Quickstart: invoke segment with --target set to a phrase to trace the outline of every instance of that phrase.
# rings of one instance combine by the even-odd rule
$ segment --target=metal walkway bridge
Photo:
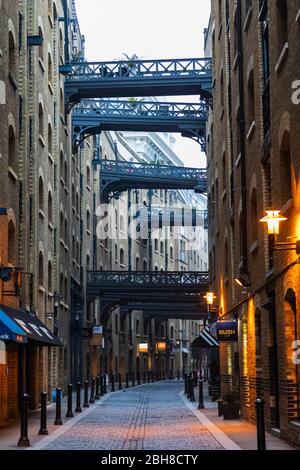
[[[189,58],[183,59],[145,60],[102,62],[72,62],[60,67],[61,73],[66,74],[65,81],[65,93],[70,107],[85,98],[104,98],[143,96],[171,96],[198,95],[209,102],[211,98],[212,82],[212,60],[207,58]]]
[[[192,138],[200,143],[204,152],[205,150],[205,137],[206,123],[208,111],[208,106],[204,101],[198,104],[166,102],[140,101],[98,100],[84,100],[73,109],[72,118],[74,137],[74,151],[84,138],[91,135],[98,134],[102,131],[133,131],[160,132],[181,133],[183,136]]]
[[[152,206],[151,210],[146,206],[142,206],[138,210],[134,218],[141,226],[148,226],[151,221],[151,230],[160,229],[164,227],[204,227],[204,229],[208,229],[208,210],[199,210],[195,208],[190,208],[186,207],[182,208],[170,207],[171,206],[161,207]]]
[[[101,311],[103,319],[107,320],[111,311],[119,305],[125,305],[131,302],[136,302],[139,304],[151,303],[168,304],[192,304],[203,305],[203,312],[205,303],[203,299],[204,294],[208,291],[209,281],[209,274],[206,272],[158,272],[154,271],[148,272],[96,271],[87,272],[87,279],[86,290],[87,296],[90,301],[101,296]],[[171,309],[169,318],[172,318],[173,311]]]
[[[199,304],[199,302],[190,303],[186,304],[180,303],[150,303],[144,303],[132,302],[120,307],[121,316],[127,315],[134,310],[139,311],[143,311],[143,314],[149,317],[164,321],[170,319],[179,319],[194,320],[207,319],[208,315],[207,306]]]
[[[202,169],[151,164],[122,161],[105,160],[101,160],[100,187],[101,202],[107,203],[111,200],[109,195],[122,192],[132,188],[141,189],[189,189],[193,190],[197,193],[207,193],[207,176],[206,169]]]

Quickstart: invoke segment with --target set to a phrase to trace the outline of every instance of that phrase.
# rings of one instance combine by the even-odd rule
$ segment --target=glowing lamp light
[[[157,342],[156,347],[158,352],[165,352],[166,350],[166,342]]]
[[[215,296],[213,292],[209,292],[203,297],[206,299],[207,303],[207,305],[213,305],[214,301],[217,297]]]
[[[149,351],[149,344],[147,343],[139,343],[138,346],[138,352],[141,353],[148,353]]]
[[[280,214],[280,211],[276,211],[272,210],[270,211],[266,211],[266,215],[264,218],[260,219],[260,222],[265,223],[267,223],[268,233],[268,235],[279,235],[279,230],[280,222],[286,221],[288,219],[286,218]]]

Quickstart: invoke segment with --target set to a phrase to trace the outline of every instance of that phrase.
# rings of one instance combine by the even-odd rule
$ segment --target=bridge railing
[[[207,174],[206,169],[191,168],[183,167],[169,166],[153,164],[148,164],[122,161],[102,160],[101,165],[101,170],[102,174],[105,173],[105,178],[109,175],[115,177],[134,176],[138,177],[139,176],[163,179],[172,178],[178,178],[190,181],[200,182],[207,179]]]
[[[199,104],[183,103],[165,103],[157,102],[135,101],[105,100],[85,100],[75,107],[73,113],[73,117],[81,117],[85,116],[90,117],[99,117],[142,118],[157,118],[188,119],[200,119],[206,121],[208,112],[208,106],[204,101]]]
[[[103,62],[73,62],[69,64],[71,72],[67,77],[67,81],[81,80],[88,79],[88,80],[95,79],[111,80],[113,79],[120,80],[124,79],[151,78],[189,77],[206,76],[212,76],[212,60],[209,58],[191,58],[189,59],[174,59],[152,60],[119,61]]]
[[[146,272],[141,272],[137,271],[133,272],[107,271],[89,271],[87,274],[87,286],[91,285],[95,285],[103,288],[108,287],[118,289],[118,287],[136,287],[140,286],[144,288],[158,286],[165,287],[193,287],[191,286],[199,287],[208,286],[209,280],[209,273],[205,272],[158,272],[154,271]]]

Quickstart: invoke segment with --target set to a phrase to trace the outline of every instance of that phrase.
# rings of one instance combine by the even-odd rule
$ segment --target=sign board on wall
[[[238,340],[238,325],[236,321],[218,321],[217,324],[217,340],[220,342],[234,342]]]

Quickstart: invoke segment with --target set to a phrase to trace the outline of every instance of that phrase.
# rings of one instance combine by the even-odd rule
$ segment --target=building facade
[[[265,398],[265,417],[268,430],[272,430],[293,445],[299,446],[299,366],[295,362],[294,352],[295,342],[299,337],[299,266],[295,250],[277,251],[272,249],[265,225],[259,222],[267,210],[279,210],[288,220],[281,224],[278,242],[296,241],[299,237],[299,134],[297,130],[300,109],[293,97],[300,72],[296,58],[299,42],[299,28],[300,6],[298,1],[233,1],[213,0],[211,21],[206,32],[207,54],[212,54],[214,74],[214,104],[207,130],[209,191],[208,195],[210,240],[209,251],[211,286],[217,297],[220,319],[235,319],[238,323],[238,342],[221,344],[220,349],[222,396],[230,390],[237,392],[240,398],[242,415],[255,422],[255,398]]]

